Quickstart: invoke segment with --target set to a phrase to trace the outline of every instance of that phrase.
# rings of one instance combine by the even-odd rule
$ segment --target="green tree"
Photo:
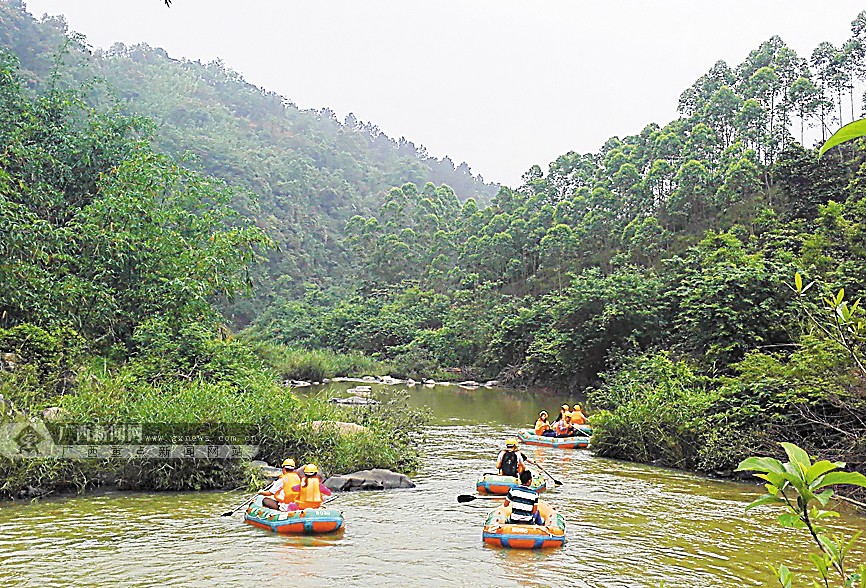
[[[794,81],[788,90],[788,100],[792,107],[797,111],[800,122],[801,137],[800,144],[804,144],[804,130],[806,125],[806,121],[821,109],[820,99],[822,94],[809,78],[801,77]]]
[[[211,304],[219,296],[231,297],[247,288],[246,271],[256,254],[256,248],[268,242],[263,233],[230,210],[232,194],[224,185],[182,168],[168,158],[155,153],[137,136],[148,131],[150,126],[138,119],[96,112],[75,95],[58,91],[37,99],[24,96],[14,75],[14,64],[7,60],[0,81],[0,105],[6,149],[0,157],[0,301],[0,315],[5,323],[67,324],[104,345],[119,341],[129,343],[136,325],[153,314],[173,315],[180,320],[215,317]]]

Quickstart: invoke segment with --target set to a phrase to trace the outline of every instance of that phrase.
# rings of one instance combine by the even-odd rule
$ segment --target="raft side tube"
[[[258,496],[249,506],[244,515],[244,519],[248,524],[277,533],[286,534],[318,534],[334,532],[343,527],[344,520],[341,512],[334,509],[323,508],[298,510],[285,512],[264,507],[261,502],[262,497]]]
[[[561,449],[580,449],[587,448],[590,443],[590,436],[550,437],[539,436],[528,430],[518,430],[518,436],[523,443],[527,445],[532,445],[550,447]]]
[[[476,483],[476,492],[483,495],[506,495],[509,489],[516,487],[520,485],[519,480],[515,477],[492,474],[485,474]],[[542,492],[546,490],[547,486],[546,480],[543,476],[539,475],[533,477],[530,487],[537,492]]]

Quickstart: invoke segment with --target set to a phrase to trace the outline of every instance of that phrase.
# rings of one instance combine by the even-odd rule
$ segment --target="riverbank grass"
[[[255,457],[275,464],[290,456],[300,463],[316,462],[327,475],[377,467],[409,472],[418,464],[417,440],[404,431],[401,422],[407,415],[424,420],[404,403],[392,399],[374,407],[346,407],[330,404],[323,395],[297,396],[281,383],[285,372],[261,359],[260,350],[234,338],[202,337],[162,354],[157,344],[129,361],[114,364],[103,358],[83,358],[67,377],[68,389],[59,394],[20,389],[33,386],[31,369],[5,373],[2,383],[8,409],[2,419],[7,422],[46,415],[52,428],[106,430],[119,425],[146,424],[164,436],[149,443],[179,446],[174,436],[191,432],[210,436],[232,434],[241,445],[258,447]],[[198,490],[247,486],[251,477],[246,460],[196,455],[194,459],[172,455],[168,458],[57,459],[34,457],[25,459],[0,457],[0,495],[10,497],[46,492],[80,491],[100,486],[142,490]],[[354,422],[365,427],[360,432],[344,434],[334,427],[313,426],[314,421]],[[293,352],[270,346],[271,358],[297,358]],[[370,366],[359,362],[340,366]]]

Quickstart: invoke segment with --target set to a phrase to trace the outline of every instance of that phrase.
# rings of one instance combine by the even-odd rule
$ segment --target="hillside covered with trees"
[[[472,173],[467,163],[456,164],[448,156],[438,159],[405,138],[391,139],[372,123],[362,122],[350,114],[341,122],[330,109],[302,110],[286,98],[251,84],[220,62],[205,63],[172,59],[162,49],[118,44],[106,51],[90,49],[82,37],[70,31],[62,18],[48,17],[39,21],[28,13],[22,0],[4,0],[0,5],[0,45],[18,56],[21,74],[30,90],[42,92],[51,87],[87,87],[86,99],[91,105],[149,119],[154,123],[153,142],[156,150],[184,160],[184,166],[220,179],[238,189],[233,208],[252,217],[275,241],[266,262],[254,267],[254,297],[229,309],[235,324],[244,324],[255,316],[274,293],[298,294],[303,280],[324,284],[339,283],[349,262],[341,237],[345,222],[355,214],[369,214],[378,209],[388,188],[408,182],[447,184],[464,200],[471,197],[487,203],[498,189]]]
[[[862,315],[858,309],[840,325],[837,310],[862,294],[865,272],[863,145],[848,144],[819,159],[816,150],[802,145],[807,136],[817,141],[860,115],[866,14],[852,22],[852,37],[840,49],[823,42],[811,55],[799,56],[777,36],[763,43],[735,67],[719,61],[679,97],[680,117],[664,126],[653,123],[631,136],[610,138],[597,153],[567,153],[550,163],[546,172],[536,165],[525,173],[521,187],[501,189],[489,206],[459,201],[445,188],[408,184],[394,188],[376,214],[353,216],[345,226],[359,287],[350,297],[310,285],[304,299],[284,300],[266,311],[254,327],[262,336],[297,345],[364,352],[393,361],[398,373],[417,376],[453,367],[476,379],[496,377],[511,383],[588,390],[599,432],[593,442],[602,454],[701,469],[728,469],[746,455],[777,450],[775,440],[786,439],[863,464],[864,374],[854,359],[862,352]],[[793,289],[797,272],[817,283],[800,297]]]

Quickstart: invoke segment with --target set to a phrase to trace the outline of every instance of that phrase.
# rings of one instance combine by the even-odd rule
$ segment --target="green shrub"
[[[130,365],[133,373],[150,382],[162,381],[203,379],[209,381],[234,383],[242,386],[250,379],[254,380],[263,367],[249,346],[209,322],[177,322],[167,318],[149,319],[137,327],[133,335],[138,351]]]
[[[245,377],[241,385],[226,381],[211,382],[201,379],[188,380],[175,378],[149,382],[141,378],[136,364],[111,371],[101,369],[85,371],[75,390],[56,399],[63,422],[78,424],[164,423],[168,426],[193,425],[240,425],[250,444],[259,446],[258,458],[276,464],[289,455],[301,462],[316,462],[326,473],[343,473],[377,466],[407,472],[418,466],[418,439],[402,425],[408,416],[416,423],[424,423],[419,412],[412,412],[402,398],[385,399],[378,407],[342,407],[330,404],[322,397],[299,397],[277,382],[269,372],[261,371],[254,377]],[[30,486],[51,490],[81,490],[111,483],[121,488],[163,490],[194,490],[246,486],[251,475],[243,462],[209,459],[49,460],[0,460],[0,494],[13,496]],[[335,428],[311,426],[313,421],[352,421],[369,428],[365,433],[340,436]]]
[[[592,416],[590,422],[594,425],[593,446],[599,455],[660,464],[680,468],[694,468],[697,463],[701,440],[707,429],[706,413],[716,395],[709,387],[707,379],[697,374],[688,362],[672,360],[666,352],[632,357],[616,372],[607,376],[601,389],[590,391],[589,402],[601,410]]]
[[[342,354],[327,350],[296,349],[265,342],[251,342],[250,344],[256,356],[274,372],[279,379],[286,380],[321,381],[326,378],[387,373],[388,369],[387,365],[373,358],[357,353]]]
[[[0,394],[17,404],[30,406],[45,403],[52,397],[69,389],[74,383],[74,366],[81,356],[84,346],[84,341],[78,333],[67,327],[55,327],[45,328],[27,323],[23,323],[7,329],[0,329],[0,353],[12,353],[20,363],[11,373],[0,373]]]
[[[719,397],[710,409],[711,415],[708,420],[712,430],[724,431],[706,437],[701,447],[700,468],[705,469],[733,469],[742,459],[758,453],[779,453],[778,440],[785,439],[797,444],[816,454],[829,455],[835,459],[845,459],[861,468],[866,462],[866,434],[863,430],[862,420],[866,414],[866,401],[862,396],[862,381],[851,367],[849,358],[839,344],[829,340],[806,336],[793,352],[777,353],[752,352],[733,367],[734,376],[719,378]]]

